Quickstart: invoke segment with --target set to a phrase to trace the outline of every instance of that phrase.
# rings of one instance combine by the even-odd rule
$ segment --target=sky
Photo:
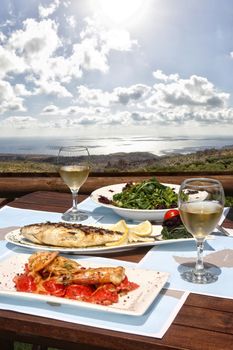
[[[70,137],[121,135],[125,134],[163,136],[192,135],[232,135],[233,105],[233,0],[51,0],[1,0],[0,15],[0,137],[51,137],[55,136]]]

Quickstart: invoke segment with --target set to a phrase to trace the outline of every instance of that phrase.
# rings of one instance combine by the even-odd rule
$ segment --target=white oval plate
[[[118,246],[109,247],[105,246],[98,246],[83,248],[67,248],[63,247],[38,244],[31,242],[22,236],[19,229],[14,230],[6,234],[5,238],[7,242],[11,243],[18,246],[25,248],[29,248],[34,250],[51,251],[58,251],[62,253],[71,254],[89,254],[87,255],[93,254],[98,255],[96,254],[112,253],[126,251],[142,247],[159,245],[163,244],[176,243],[185,241],[194,240],[193,238],[174,239],[168,240],[162,240],[161,234],[162,226],[158,225],[152,225],[152,233],[150,237],[154,237],[156,241],[152,242],[140,242],[130,243]],[[100,226],[104,228],[109,228],[112,224],[98,224],[94,225],[98,227]],[[127,225],[131,227],[135,225]]]
[[[92,192],[90,198],[96,203],[105,207],[113,210],[117,214],[122,217],[126,219],[138,221],[143,221],[147,220],[152,221],[162,222],[164,215],[168,209],[149,210],[135,209],[120,208],[113,205],[103,203],[99,201],[99,196],[103,196],[111,200],[114,194],[122,192],[122,190],[126,183],[122,183],[124,184],[119,184],[106,186],[98,189]],[[180,186],[175,184],[168,184],[164,183],[163,185],[173,188],[176,193],[178,193]]]
[[[21,247],[30,248],[35,250],[39,250],[58,251],[64,253],[83,254],[87,254],[108,253],[119,252],[133,249],[144,246],[154,246],[157,241],[151,242],[140,242],[130,243],[118,246],[106,247],[108,246],[96,246],[84,248],[76,248],[53,246],[43,244],[38,244],[31,242],[27,239],[20,233],[20,229],[16,229],[6,234],[5,238],[7,242],[14,244]],[[150,237],[159,237],[161,233],[162,226],[158,225],[152,225],[152,232]],[[108,229],[113,224],[96,224],[92,226],[101,227]],[[135,225],[128,225],[129,227],[133,227]]]

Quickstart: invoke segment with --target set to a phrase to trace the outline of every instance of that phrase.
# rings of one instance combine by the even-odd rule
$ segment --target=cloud
[[[155,70],[157,71],[153,72],[153,75],[156,79],[161,80],[166,82],[171,81],[177,81],[179,79],[179,75],[177,74],[172,74],[168,75],[164,74],[161,70]]]
[[[39,130],[49,128],[64,129],[62,128],[74,129],[80,126],[87,127],[92,125],[106,127],[115,125],[132,126],[144,126],[155,127],[163,125],[170,126],[224,124],[232,124],[233,109],[229,106],[230,94],[220,90],[206,77],[191,74],[185,78],[175,71],[168,74],[159,69],[150,72],[153,82],[145,83],[147,74],[150,68],[146,59],[141,65],[144,55],[139,44],[123,26],[114,26],[110,23],[101,22],[97,15],[83,19],[79,18],[74,11],[70,12],[71,1],[52,0],[47,6],[40,4],[38,8],[39,18],[28,18],[19,22],[8,30],[2,25],[0,35],[0,101],[1,125],[19,128],[34,128]],[[135,68],[140,62],[140,69],[147,69],[145,75],[143,71],[138,72]],[[19,115],[25,113],[30,114],[30,107],[34,112],[32,117]],[[136,29],[127,24],[125,28],[129,28],[136,33]],[[119,64],[122,68],[119,72],[114,70]]]
[[[6,41],[6,37],[1,31],[0,33],[0,42],[3,43],[4,43],[5,39]]]
[[[16,84],[14,88],[15,95],[18,96],[31,96],[32,94],[33,93],[29,90],[27,90],[25,85],[23,84]]]
[[[58,111],[58,107],[54,105],[50,105],[46,106],[44,109],[43,107],[42,113],[46,114],[55,113]]]
[[[171,79],[171,76],[162,75],[160,74],[164,82],[153,85],[153,90],[151,97],[148,101],[148,106],[151,106],[165,108],[175,108],[186,107],[190,109],[200,108],[201,107],[206,110],[209,109],[226,107],[230,96],[228,93],[220,92],[216,89],[212,83],[207,80],[209,79],[199,76],[193,75],[188,79],[181,79],[176,74],[174,79]],[[155,73],[154,76],[158,76]]]
[[[39,14],[39,15],[41,18],[45,18],[48,17],[54,13],[59,6],[60,4],[60,0],[55,0],[47,7],[41,5],[40,4],[38,8]]]
[[[122,87],[116,88],[114,89],[114,93],[116,96],[116,100],[120,102],[121,104],[126,105],[130,102],[133,101],[137,101],[145,97],[148,92],[150,91],[150,87],[147,86],[142,84],[137,84],[127,88]]]
[[[114,88],[112,92],[105,92],[100,89],[91,89],[87,87],[82,85],[77,87],[78,96],[77,100],[83,103],[87,103],[98,106],[107,107],[111,106],[113,107],[118,105],[123,106],[130,104],[136,103],[144,98],[151,89],[150,87],[143,84],[138,84],[128,87],[120,87]]]
[[[207,125],[210,123],[232,123],[233,109],[228,106],[229,94],[217,90],[214,85],[210,82],[206,78],[194,75],[186,79],[180,78],[178,74],[167,75],[161,71],[158,75],[164,83],[158,82],[153,85],[137,84],[126,87],[118,87],[111,90],[113,91],[104,91],[100,89],[92,89],[82,85],[77,87],[77,93],[76,102],[84,108],[80,110],[78,106],[74,106],[65,111],[71,115],[76,116],[85,115],[92,116],[97,124],[114,125],[118,124],[125,125],[185,125],[191,123],[202,125]]]
[[[96,44],[105,54],[109,54],[110,50],[124,51],[128,51],[133,49],[137,45],[137,41],[131,39],[130,34],[127,30],[118,28],[109,28],[103,25],[98,17],[94,16],[95,17],[89,17],[85,18],[86,26],[80,33],[81,40],[89,39],[91,38],[95,40]]]
[[[77,100],[81,102],[82,104],[86,104],[88,103],[92,105],[103,106],[109,106],[113,98],[114,98],[111,93],[102,91],[101,89],[89,89],[88,87],[81,85],[82,86],[78,86],[77,91],[78,95]]]
[[[66,21],[71,28],[75,29],[77,24],[77,22],[74,16],[66,16],[65,19],[66,17]]]
[[[39,95],[37,94],[46,95],[55,95],[55,96],[64,98],[65,97],[72,97],[72,94],[63,86],[58,82],[56,81],[43,79],[39,79],[35,81],[35,85],[38,85],[39,87],[34,89],[34,94]]]
[[[10,83],[6,81],[0,80],[0,113],[2,114],[7,111],[24,111],[26,110],[24,106],[23,105],[23,99],[19,97],[17,97],[14,90],[10,84]]]
[[[108,58],[111,51],[130,51],[138,43],[134,40],[132,40],[128,31],[120,29],[109,29],[105,27],[100,23],[98,17],[93,18],[86,18],[86,27],[81,31],[80,35],[81,39],[81,43],[74,46],[74,52],[79,59],[81,65],[84,69],[91,70],[95,69],[105,73],[108,71],[109,67],[108,62]]]
[[[14,53],[20,57],[22,57],[25,61],[30,66],[33,71],[40,71],[42,68],[40,64],[44,65],[45,61],[51,57],[61,45],[61,41],[57,34],[57,24],[53,21],[49,19],[38,21],[32,19],[28,19],[23,22],[23,29],[16,30],[10,37],[6,46],[10,50],[14,50]]]
[[[58,34],[58,25],[54,19],[46,18],[58,8],[60,1],[53,1],[48,8],[40,6],[41,21],[31,18],[23,20],[21,28],[11,31],[8,36],[2,34],[0,40],[4,43],[0,47],[0,79],[7,79],[12,88],[11,92],[29,99],[30,95],[53,96],[61,98],[73,98],[73,92],[69,85],[74,83],[74,80],[82,78],[84,72],[91,71],[98,71],[102,73],[107,73],[109,69],[109,55],[112,50],[119,51],[130,51],[135,43],[130,37],[129,33],[125,30],[117,29],[113,30],[103,27],[96,18],[86,18],[84,27],[80,34],[80,41],[70,41],[68,50],[66,39]],[[108,103],[108,97],[106,93],[101,93],[103,101],[101,105],[106,106]],[[6,104],[3,106],[0,105],[1,111],[6,112],[8,107],[10,111],[13,104]],[[72,26],[75,24],[74,15],[68,18]],[[22,106],[23,100],[18,100],[18,109],[22,111]],[[30,92],[27,86],[30,83]],[[17,85],[19,82],[18,77],[20,78],[20,85]],[[14,83],[18,86],[14,87]]]
[[[17,56],[14,51],[9,50],[2,46],[0,46],[0,78],[4,78],[8,75],[13,74],[20,74],[24,72],[26,68],[26,65],[24,61],[21,57]]]
[[[1,123],[3,127],[7,126],[8,128],[19,129],[26,129],[31,128],[36,126],[37,120],[34,118],[30,116],[12,116],[7,118]]]

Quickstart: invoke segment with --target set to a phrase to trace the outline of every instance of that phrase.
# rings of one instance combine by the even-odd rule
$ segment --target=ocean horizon
[[[233,137],[212,137],[206,136],[188,137],[182,136],[178,137],[162,137],[140,136],[121,137],[79,138],[54,138],[48,137],[34,138],[9,138],[5,137],[0,139],[0,154],[32,154],[55,155],[57,154],[60,147],[72,145],[87,146],[91,155],[104,155],[122,152],[126,153],[135,152],[148,152],[160,156],[168,155],[176,153],[185,154],[207,149],[219,149],[224,147],[233,146]]]

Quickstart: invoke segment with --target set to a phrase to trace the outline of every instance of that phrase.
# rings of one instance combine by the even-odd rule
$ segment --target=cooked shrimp
[[[77,273],[81,269],[83,269],[83,267],[75,261],[72,260],[61,256],[56,256],[54,260],[46,266],[44,270],[50,274],[54,276],[58,276]]]
[[[105,267],[101,268],[90,268],[84,269],[74,275],[71,276],[71,279],[67,278],[65,281],[63,277],[63,281],[67,283],[84,284],[98,284],[113,283],[114,285],[118,285],[122,282],[125,277],[125,269],[122,267]]]
[[[47,266],[58,256],[59,252],[37,252],[30,256],[28,263],[28,269],[33,272],[33,271],[35,272],[39,271],[43,269]]]

